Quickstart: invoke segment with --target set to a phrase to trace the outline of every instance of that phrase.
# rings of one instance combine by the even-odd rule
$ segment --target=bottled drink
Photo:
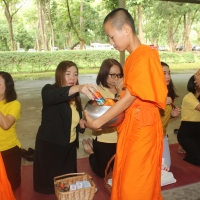
[[[93,93],[94,99],[97,103],[99,105],[104,105],[106,101],[104,98],[99,92],[96,91]]]

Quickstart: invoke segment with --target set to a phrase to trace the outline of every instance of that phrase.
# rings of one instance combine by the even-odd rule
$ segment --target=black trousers
[[[196,122],[182,121],[178,132],[177,138],[179,143],[183,148],[186,152],[186,157],[183,159],[186,161],[192,164],[200,166],[200,122]]]
[[[93,148],[94,154],[90,154],[89,159],[90,165],[95,174],[100,177],[103,178],[105,177],[105,170],[108,162],[111,158],[116,152],[116,143],[108,143],[98,142],[96,137],[95,141],[94,139],[93,142]]]
[[[21,181],[21,149],[17,146],[16,146],[12,148],[1,152],[2,157],[6,171],[8,179],[11,185],[12,189],[13,190],[17,189],[20,185]]]
[[[34,159],[33,170],[33,175],[34,191],[37,192],[45,194],[51,194],[55,193],[54,188],[54,177],[70,173],[76,173],[77,171],[77,157],[76,142],[69,143],[67,146],[61,146],[53,143],[42,141],[36,140],[35,149]]]

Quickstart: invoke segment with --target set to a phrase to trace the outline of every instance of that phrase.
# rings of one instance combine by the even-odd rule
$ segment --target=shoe
[[[21,150],[21,157],[25,158],[27,161],[33,161],[34,159],[34,153],[30,152],[26,151],[28,150],[22,149]]]
[[[91,147],[93,150],[93,141],[89,138],[88,137],[87,142]]]
[[[90,154],[94,153],[93,152],[92,148],[91,147],[84,138],[82,142],[82,143],[85,153]]]
[[[31,148],[28,148],[28,152],[31,154],[34,154],[35,150]]]

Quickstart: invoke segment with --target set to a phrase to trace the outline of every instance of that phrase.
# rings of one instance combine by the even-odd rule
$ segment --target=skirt
[[[53,143],[42,141],[37,141],[36,139],[35,151],[33,169],[33,179],[34,191],[37,192],[45,194],[53,194],[55,193],[54,188],[54,177],[59,176],[65,174],[73,173],[77,173],[77,156],[76,145],[75,141],[71,143],[70,143],[66,146],[61,146]]]
[[[183,148],[186,152],[186,157],[183,159],[186,161],[192,164],[200,166],[200,127],[200,122],[192,122],[182,121],[178,132],[177,138],[179,143]]]

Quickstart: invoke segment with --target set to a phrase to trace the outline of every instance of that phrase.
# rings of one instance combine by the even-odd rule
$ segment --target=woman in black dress
[[[200,101],[200,88],[196,87],[194,76],[192,76],[189,80],[187,87],[187,89],[189,92],[183,99],[182,103],[181,112],[181,124],[178,133],[177,137],[179,143],[186,152],[186,156],[184,160],[192,164],[200,166]]]
[[[97,87],[90,84],[82,85],[78,85],[78,69],[75,63],[68,61],[62,61],[57,67],[55,75],[55,82],[53,85],[49,84],[45,85],[42,90],[42,120],[36,138],[34,161],[33,171],[34,191],[46,194],[54,194],[54,184],[53,177],[69,173],[77,173],[77,153],[76,149],[78,146],[78,136],[79,132],[83,133],[85,128],[83,119],[82,119],[82,110],[81,101],[79,93],[80,92],[87,95],[89,99],[93,99],[92,95],[90,91]]]

